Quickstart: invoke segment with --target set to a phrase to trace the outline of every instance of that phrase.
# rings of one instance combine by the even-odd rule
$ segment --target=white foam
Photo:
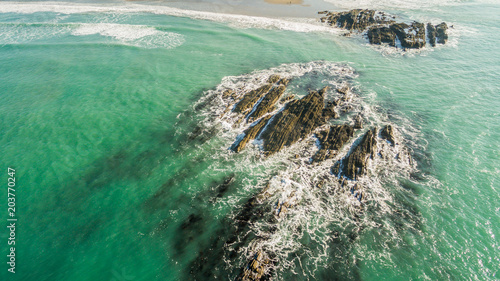
[[[339,30],[328,27],[321,24],[314,19],[292,18],[281,19],[250,16],[186,10],[162,6],[154,6],[128,3],[119,5],[117,4],[111,5],[105,4],[97,5],[81,4],[65,2],[44,2],[42,3],[9,2],[5,3],[0,3],[0,13],[13,13],[30,14],[40,12],[49,12],[67,14],[98,13],[147,13],[167,15],[179,17],[183,17],[229,23],[240,28],[253,28],[272,29],[287,30],[299,32],[319,32],[338,33]]]
[[[60,36],[69,32],[70,28],[68,25],[62,25],[46,24],[42,25],[38,24],[0,24],[0,45],[11,44],[18,44],[36,41]]]
[[[147,48],[174,48],[183,44],[185,40],[183,36],[176,33],[160,31],[152,27],[137,25],[132,25],[109,23],[86,23],[84,24],[80,24],[79,27],[72,31],[71,34],[77,36],[83,36],[97,34],[113,38],[124,44]]]
[[[116,43],[120,44],[146,48],[164,48],[169,49],[177,47],[181,45],[185,42],[184,36],[177,33],[161,31],[155,28],[141,25],[134,25],[110,23],[67,23],[63,24],[51,23],[39,23],[29,24],[26,23],[22,24],[0,24],[0,45],[9,44],[19,44],[54,38],[69,35],[78,36],[99,35],[113,38]]]

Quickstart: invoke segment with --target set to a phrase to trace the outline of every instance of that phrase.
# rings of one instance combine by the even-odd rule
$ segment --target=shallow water
[[[345,38],[311,20],[280,20],[186,11],[134,3],[114,7],[106,4],[0,3],[0,94],[1,168],[14,167],[17,172],[17,274],[10,274],[5,263],[0,273],[3,280],[193,280],[189,272],[201,251],[209,250],[216,237],[229,238],[228,226],[249,197],[253,196],[271,176],[295,172],[280,157],[263,162],[255,158],[252,150],[235,156],[227,150],[234,140],[234,131],[202,139],[189,139],[189,134],[204,116],[192,106],[218,85],[267,72],[278,66],[287,73],[297,70],[289,64],[325,61],[333,68],[343,64],[355,71],[351,80],[374,124],[396,123],[413,152],[419,170],[407,178],[395,171],[380,174],[381,192],[374,202],[388,207],[367,212],[365,227],[353,241],[350,237],[353,224],[320,208],[311,216],[290,216],[273,245],[289,241],[293,242],[288,258],[277,266],[276,280],[322,280],[347,279],[370,280],[497,280],[500,248],[498,242],[499,192],[499,82],[500,70],[498,24],[499,5],[492,2],[457,1],[431,2],[408,7],[395,0],[375,4],[405,19],[452,23],[449,44],[416,52],[404,52],[368,46],[362,37]],[[301,96],[310,85],[319,86],[337,78],[329,72],[299,79],[292,89]],[[240,255],[237,265],[225,267],[218,263],[210,273],[233,280],[244,260]],[[235,173],[235,181],[220,198],[217,187],[224,178]],[[303,192],[306,203],[326,195]],[[0,239],[6,242],[8,233],[2,230]],[[299,224],[304,226],[301,232],[291,227]],[[1,253],[7,253],[6,243],[2,242]],[[332,210],[346,211],[336,204]],[[298,187],[289,181],[285,188]],[[315,218],[322,218],[329,223],[316,222]],[[372,2],[358,3],[372,8]],[[347,2],[337,6],[352,8]]]

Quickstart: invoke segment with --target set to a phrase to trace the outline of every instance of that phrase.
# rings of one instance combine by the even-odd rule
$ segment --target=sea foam
[[[183,44],[185,40],[183,35],[177,33],[160,31],[152,27],[137,25],[132,25],[109,23],[85,23],[79,25],[79,27],[73,30],[70,34],[77,36],[82,36],[98,34],[104,36],[111,37],[124,44],[147,48],[174,48]]]
[[[0,12],[5,13],[12,13],[29,14],[41,12],[49,12],[67,14],[100,13],[146,13],[166,15],[180,17],[187,17],[197,19],[228,23],[239,28],[252,28],[273,29],[286,30],[300,32],[319,32],[338,33],[339,30],[322,25],[315,19],[297,18],[271,18],[231,14],[186,10],[163,6],[155,6],[136,4],[108,5],[104,4],[98,5],[78,4],[66,2],[51,2],[37,3],[9,2],[0,4]]]
[[[114,39],[112,43],[139,47],[144,48],[162,48],[171,49],[182,45],[185,41],[184,35],[172,32],[161,31],[153,27],[141,25],[135,25],[111,23],[97,23],[26,23],[20,24],[14,23],[0,24],[0,45],[11,44],[20,44],[61,37],[66,36],[81,36],[98,35]]]

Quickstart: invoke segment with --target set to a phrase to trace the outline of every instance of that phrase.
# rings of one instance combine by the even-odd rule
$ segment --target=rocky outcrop
[[[351,154],[344,159],[343,164],[343,175],[350,179],[355,180],[360,176],[364,175],[368,166],[368,161],[374,157],[376,152],[377,144],[377,129],[375,128],[366,132],[361,141],[351,153]]]
[[[262,86],[257,89],[251,91],[244,95],[242,100],[235,105],[234,110],[236,112],[240,113],[244,113],[252,109],[255,104],[271,89],[272,85],[272,84],[269,83]]]
[[[239,117],[232,126],[240,125],[247,115],[249,123],[257,119],[252,125],[243,132],[231,148],[234,152],[240,152],[246,145],[250,141],[259,136],[263,143],[263,148],[266,155],[269,155],[279,151],[286,146],[290,146],[302,138],[307,137],[314,129],[323,124],[329,119],[338,115],[335,111],[335,104],[330,102],[325,106],[324,101],[324,97],[329,88],[326,87],[318,91],[312,91],[307,95],[301,99],[295,99],[292,94],[285,101],[289,100],[281,110],[273,116],[267,114],[275,110],[277,102],[282,98],[289,80],[275,75],[271,75],[266,84],[245,94],[242,98],[234,107],[233,112],[238,113]],[[223,94],[223,98],[227,99],[233,95],[233,91],[227,90]],[[350,90],[346,88],[343,93],[344,97]]]
[[[362,129],[363,127],[363,118],[361,114],[359,114],[355,117],[354,122],[354,128],[357,129]]]
[[[279,82],[278,84],[286,86],[288,83],[288,79],[280,79],[280,75],[271,75],[268,79],[266,84],[260,87],[245,94],[240,102],[237,103],[234,108],[234,112],[242,113],[246,113],[255,106],[256,103],[265,95],[269,92],[275,83]],[[227,96],[226,91],[224,94]]]
[[[276,114],[269,122],[268,127],[262,134],[262,138],[264,142],[263,148],[267,155],[280,151],[283,147],[292,145],[300,139],[309,135],[315,128],[324,123],[324,119],[322,116],[324,105],[324,98],[318,91],[313,91],[299,100],[295,100],[288,103],[283,110]]]
[[[279,100],[285,91],[286,87],[285,85],[279,85],[268,92],[260,102],[254,111],[250,113],[249,117],[249,121],[252,121],[259,118],[265,114],[266,114],[274,110],[276,102]]]
[[[353,137],[354,133],[354,128],[348,125],[339,125],[337,126],[331,126],[325,130],[318,133],[317,137],[320,144],[320,150],[315,154],[313,158],[313,162],[320,162],[326,159],[330,159],[336,156],[338,152],[343,146],[347,142]]]
[[[435,26],[430,23],[428,23],[427,26],[427,37],[429,42],[432,47],[435,47],[436,45],[436,36],[437,34]]]
[[[380,169],[387,176],[386,170],[411,165],[408,150],[396,142],[396,138],[402,144],[401,136],[390,124],[382,128],[379,135],[377,128],[370,129],[370,124],[380,119],[372,117],[370,108],[356,94],[356,88],[352,89],[348,86],[351,80],[341,79],[328,81],[328,85],[338,85],[331,91],[326,87],[318,91],[300,92],[305,88],[325,82],[324,76],[313,73],[295,88],[300,98],[286,90],[288,80],[276,75],[264,76],[268,71],[226,83],[212,91],[209,101],[213,106],[207,106],[208,113],[204,113],[207,119],[215,122],[200,122],[200,127],[206,124],[224,127],[223,142],[229,134],[237,139],[230,148],[236,152],[241,152],[249,142],[255,139],[260,149],[260,156],[255,149],[247,155],[220,154],[221,160],[233,157],[242,162],[235,167],[244,174],[257,175],[258,181],[235,180],[235,175],[231,174],[222,180],[216,180],[206,193],[200,193],[194,202],[232,202],[238,186],[244,184],[246,200],[237,201],[243,203],[236,211],[231,213],[213,233],[203,235],[210,238],[212,243],[205,243],[189,267],[189,273],[184,280],[229,279],[252,281],[273,280],[283,269],[282,265],[289,255],[296,253],[296,248],[287,247],[303,240],[312,228],[302,229],[304,223],[310,221],[309,215],[323,216],[340,213],[352,222],[353,230],[341,235],[353,241],[363,225],[365,211],[380,203],[377,199],[378,187],[385,184],[381,177],[367,178]],[[180,245],[185,235],[190,240],[196,239],[197,232],[207,229],[200,211],[193,206],[194,212],[180,225],[181,233],[175,242]],[[281,151],[279,158],[267,159],[260,157]],[[183,246],[176,249],[180,256],[188,248]],[[298,240],[290,235],[282,236],[284,231],[292,231]],[[242,86],[252,85],[252,90],[242,91]],[[168,182],[167,187],[175,186],[176,178]],[[192,173],[192,169],[180,169],[187,175]],[[309,241],[304,240],[303,247],[310,247]],[[247,173],[254,168],[258,173]],[[342,118],[333,121],[340,113]],[[268,178],[265,187],[260,185]],[[233,160],[222,163],[235,164]],[[400,162],[405,166],[393,166]],[[392,145],[387,144],[383,139],[387,139]],[[294,149],[283,149],[292,145]],[[376,209],[368,213],[376,214]],[[325,72],[332,72],[329,67]],[[339,229],[346,229],[343,224]]]
[[[396,23],[395,17],[373,10],[367,10],[356,9],[345,12],[327,12],[329,11],[318,12],[325,15],[320,20],[330,25],[351,31],[361,33],[366,31],[366,36],[368,37],[370,44],[379,45],[386,43],[390,46],[397,47],[397,41],[399,41],[404,49],[418,49],[424,47],[426,43],[426,28],[424,24],[419,22],[413,22],[409,24],[402,22]],[[438,25],[427,24],[427,37],[431,45],[435,46],[436,42],[442,44],[446,43],[448,37],[447,32],[448,26],[444,22]]]
[[[437,39],[437,43],[441,44],[445,44],[448,40],[448,36],[447,32],[448,28],[447,24],[444,22],[440,24],[435,26],[437,35],[436,34]]]
[[[358,31],[363,31],[370,26],[377,24],[386,24],[394,22],[393,20],[388,18],[384,13],[380,13],[376,11],[372,10],[355,9],[345,12],[327,12],[325,17],[321,17],[321,21],[344,29]]]
[[[255,139],[255,138],[261,131],[267,123],[271,116],[266,116],[260,120],[254,125],[244,131],[244,136],[241,140],[241,141],[235,143],[232,148],[233,151],[238,152],[245,148],[246,144],[251,140]]]
[[[424,23],[414,22],[409,25],[405,23],[398,23],[390,25],[390,29],[395,33],[399,40],[403,48],[412,48],[416,49],[424,47],[426,43],[426,36],[425,38],[426,33]]]
[[[322,112],[322,116],[327,120],[328,119],[333,118],[335,119],[339,117],[338,113],[335,110],[337,104],[338,103],[329,101],[325,106]]]
[[[391,125],[387,125],[382,129],[381,133],[381,137],[391,143],[391,144],[393,147],[396,143],[394,134],[394,130],[392,126]]]
[[[445,44],[447,42],[448,38],[447,30],[448,28],[447,24],[443,22],[443,23],[440,24],[435,26],[430,23],[427,24],[427,37],[429,42],[433,47],[436,46],[436,42],[441,44]]]
[[[384,26],[373,26],[375,27],[370,27],[370,28],[367,33],[368,38],[371,45],[372,44],[379,45],[383,43],[387,43],[391,46],[394,47],[396,46],[395,41],[396,43],[396,34],[393,30],[388,27]]]

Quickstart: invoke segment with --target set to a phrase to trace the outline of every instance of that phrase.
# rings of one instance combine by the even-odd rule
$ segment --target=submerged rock
[[[369,159],[374,157],[377,146],[377,129],[375,128],[366,132],[361,141],[347,158],[344,159],[343,164],[343,173],[346,177],[350,179],[355,180],[360,176],[365,175],[368,164]]]

